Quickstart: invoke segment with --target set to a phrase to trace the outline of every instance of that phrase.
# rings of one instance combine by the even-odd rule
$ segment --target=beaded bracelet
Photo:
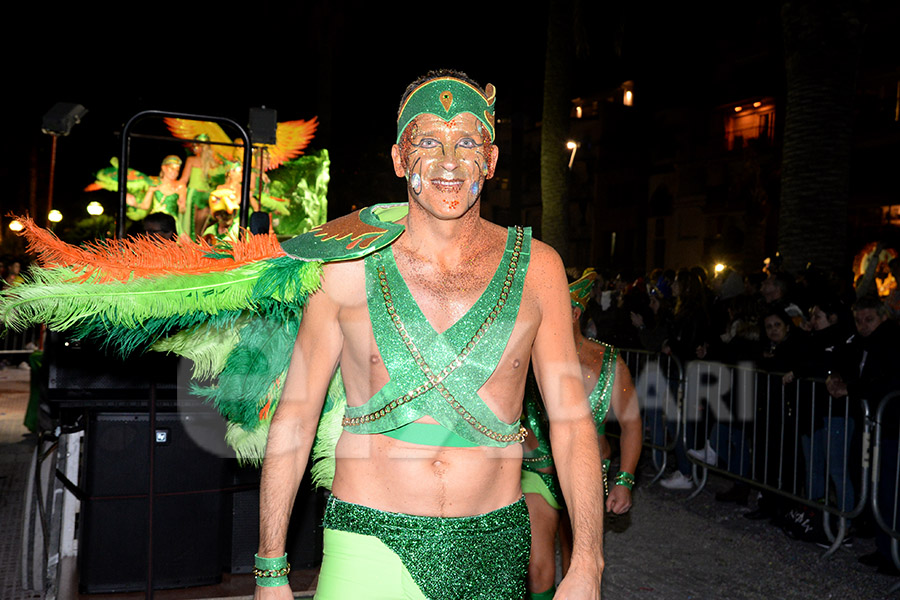
[[[630,490],[632,489],[635,482],[635,478],[634,475],[625,471],[619,471],[616,476],[615,485],[620,485],[625,487]]]
[[[288,584],[288,580],[287,576],[290,571],[290,565],[287,561],[287,553],[282,556],[273,558],[264,558],[255,553],[255,567],[253,570],[256,580],[257,585],[263,587],[275,587]]]

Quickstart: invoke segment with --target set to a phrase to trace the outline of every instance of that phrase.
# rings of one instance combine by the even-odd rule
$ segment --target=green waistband
[[[513,503],[490,512],[472,516],[452,517],[443,517],[415,515],[385,511],[341,500],[332,494],[328,499],[323,519],[323,527],[379,537],[387,530],[426,533],[426,532],[446,534],[461,533],[487,533],[503,531],[509,528],[528,524],[528,515],[524,497]]]

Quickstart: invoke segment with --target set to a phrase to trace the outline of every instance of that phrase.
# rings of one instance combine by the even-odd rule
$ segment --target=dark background
[[[403,196],[403,185],[391,172],[389,150],[395,136],[396,107],[406,84],[430,69],[444,67],[463,70],[482,84],[493,83],[498,89],[497,118],[539,122],[542,109],[547,3],[288,2],[261,0],[235,5],[208,2],[152,3],[141,0],[116,7],[90,4],[50,6],[33,2],[6,18],[2,42],[5,86],[0,98],[6,132],[0,146],[1,216],[27,211],[30,193],[45,203],[50,160],[50,137],[40,132],[41,117],[57,102],[81,103],[90,113],[58,144],[54,204],[70,219],[81,218],[91,195],[81,191],[119,150],[121,126],[137,112],[150,109],[220,115],[246,124],[249,108],[264,106],[277,110],[279,121],[318,117],[321,124],[309,150],[327,148],[332,155],[329,216],[337,216],[354,207]],[[785,85],[778,0],[762,0],[754,3],[582,2],[574,33],[578,43],[572,97],[601,93],[631,79],[637,82],[636,104],[648,113],[662,108],[690,106],[700,110],[760,93],[781,96]],[[895,30],[898,2],[869,2],[871,15],[861,62],[898,65]],[[132,167],[156,175],[163,155],[185,152],[179,144],[137,140],[132,145]],[[161,122],[144,122],[136,132],[165,135],[167,131]],[[654,132],[642,130],[637,144],[650,144]]]

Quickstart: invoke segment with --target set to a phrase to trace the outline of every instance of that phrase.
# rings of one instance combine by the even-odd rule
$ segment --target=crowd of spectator
[[[697,439],[696,448],[685,448],[680,435],[673,443],[674,431],[647,431],[648,438],[655,444],[674,443],[675,470],[659,482],[670,489],[693,489],[690,456],[736,474],[734,487],[717,495],[717,500],[746,505],[753,489],[762,490],[747,518],[767,519],[776,524],[791,508],[791,494],[850,514],[860,499],[862,424],[867,417],[881,425],[880,445],[882,478],[877,493],[881,513],[900,522],[896,479],[900,417],[900,400],[890,401],[889,394],[900,389],[900,258],[888,262],[889,271],[874,276],[874,267],[854,281],[811,267],[794,274],[781,269],[777,261],[757,271],[743,273],[728,267],[711,276],[703,267],[659,270],[633,277],[623,273],[602,273],[584,317],[586,334],[618,346],[674,356],[684,370],[694,360],[744,366],[761,375],[750,426],[724,422],[684,423],[686,440]],[[890,554],[890,537],[876,525],[868,504],[852,519],[851,535],[875,535],[878,551],[860,559],[884,572],[898,574]],[[863,399],[870,414],[863,413]]]

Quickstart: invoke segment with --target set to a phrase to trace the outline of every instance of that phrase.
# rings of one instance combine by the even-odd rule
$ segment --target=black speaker
[[[150,570],[148,560],[149,518],[153,525],[152,581],[154,589],[161,589],[214,584],[220,581],[222,572],[218,551],[225,537],[221,525],[227,459],[224,447],[210,448],[208,440],[224,438],[225,424],[215,412],[158,412],[152,433],[148,413],[90,413],[85,434],[82,485],[86,498],[82,503],[78,554],[79,588],[82,593],[126,592],[146,589]],[[150,438],[154,439],[154,494],[151,501],[149,494]]]
[[[156,405],[162,407],[175,407],[179,393],[178,380],[179,358],[174,355],[152,352],[133,355],[124,360],[110,349],[104,348],[100,342],[76,339],[63,332],[49,332],[45,346],[46,382],[46,399],[50,404],[63,408],[139,408],[148,406],[151,382],[155,384]],[[184,398],[189,395],[182,390]]]
[[[255,212],[250,215],[249,226],[250,232],[253,234],[267,234],[269,231],[269,214],[264,212]]]
[[[72,103],[58,102],[42,117],[42,132],[54,135],[66,136],[70,134],[71,130],[88,112],[82,105]]]
[[[239,465],[235,461],[231,467],[230,478],[234,487],[240,489],[226,499],[227,505],[225,517],[229,521],[222,529],[230,534],[230,538],[223,548],[223,565],[230,573],[250,573],[254,565],[254,554],[258,550],[260,468]],[[310,482],[309,467],[298,489],[288,529],[286,548],[291,566],[297,568],[311,568],[320,564],[322,557],[322,519],[325,503],[324,490],[313,491]]]
[[[252,144],[277,144],[276,133],[277,127],[277,111],[272,109],[261,108],[249,108],[249,119],[248,128]]]

